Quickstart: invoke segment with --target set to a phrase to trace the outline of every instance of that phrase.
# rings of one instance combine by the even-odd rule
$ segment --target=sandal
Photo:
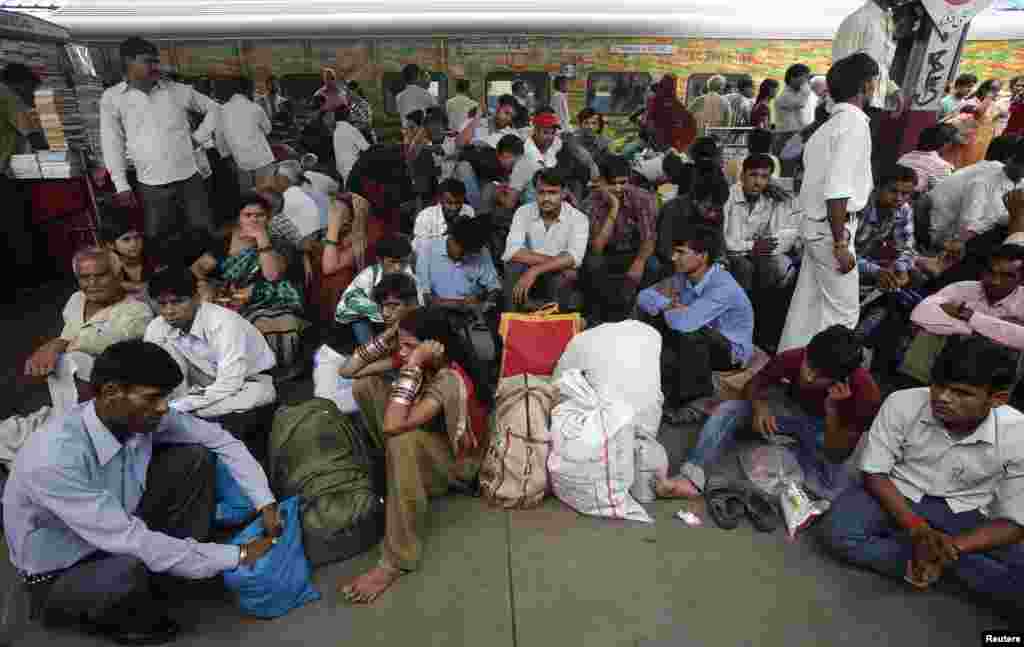
[[[665,410],[662,417],[670,424],[674,425],[691,424],[698,424],[703,422],[708,416],[701,410],[691,406],[685,406],[676,410]]]
[[[708,513],[718,527],[724,530],[733,530],[739,525],[739,521],[745,514],[747,507],[743,494],[733,489],[723,488],[709,491],[705,495]]]
[[[749,517],[754,528],[761,532],[773,532],[778,526],[778,518],[774,504],[767,498],[756,492],[752,492],[747,495],[745,507],[748,518]]]

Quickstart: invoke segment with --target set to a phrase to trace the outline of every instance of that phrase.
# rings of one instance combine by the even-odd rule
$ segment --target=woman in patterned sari
[[[301,287],[303,281],[292,278],[289,268],[302,267],[298,261],[300,252],[290,241],[296,237],[277,235],[282,225],[288,227],[289,222],[271,224],[272,203],[258,193],[247,193],[241,197],[238,221],[226,226],[221,240],[215,242],[191,267],[200,281],[200,290],[204,298],[236,310],[262,332],[277,358],[276,376],[278,380],[294,378],[302,372],[301,334],[310,325],[304,318],[304,299]]]

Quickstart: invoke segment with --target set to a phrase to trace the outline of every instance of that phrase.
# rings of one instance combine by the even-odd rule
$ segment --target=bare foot
[[[656,482],[655,487],[656,495],[660,498],[672,499],[673,498],[685,498],[692,499],[701,497],[701,493],[689,479],[684,477],[676,479],[660,479]]]
[[[403,574],[400,569],[382,566],[377,566],[357,578],[346,586],[339,585],[338,589],[348,601],[354,604],[371,604]]]

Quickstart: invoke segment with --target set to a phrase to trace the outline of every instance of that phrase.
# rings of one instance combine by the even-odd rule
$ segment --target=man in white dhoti
[[[871,161],[872,144],[868,117],[863,110],[874,94],[878,82],[879,66],[867,54],[856,54],[834,64],[828,74],[828,83],[835,106],[830,119],[822,125],[806,143],[804,153],[805,175],[799,199],[806,213],[802,235],[806,242],[801,270],[778,348],[778,352],[806,346],[813,336],[836,323],[854,329],[859,315],[859,282],[854,249],[858,213],[867,205],[873,188]]]
[[[195,279],[189,270],[182,268],[170,268],[153,276],[149,289],[160,307],[160,316],[149,324],[143,340],[155,343],[168,352],[179,365],[184,376],[183,382],[171,395],[167,406],[177,411],[209,419],[252,410],[272,403],[277,399],[272,378],[266,373],[276,364],[275,355],[258,329],[234,311],[212,303],[202,302],[196,291]]]

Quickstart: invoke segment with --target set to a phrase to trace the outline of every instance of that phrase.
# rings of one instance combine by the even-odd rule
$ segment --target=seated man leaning
[[[76,382],[88,383],[94,359],[110,345],[119,341],[141,339],[154,315],[147,304],[126,294],[109,249],[89,248],[74,254],[72,265],[80,289],[71,296],[63,310],[63,327],[60,336],[40,346],[25,363],[25,375],[47,378],[54,410],[61,411],[77,404],[79,399],[76,390]],[[85,384],[77,384],[86,393]]]
[[[214,512],[215,462],[222,461],[258,510],[270,535],[281,533],[281,520],[265,473],[243,445],[215,424],[169,409],[166,397],[184,378],[176,362],[157,345],[138,340],[113,343],[96,360],[92,376],[97,397],[51,420],[44,432],[32,435],[17,456],[3,495],[4,529],[11,561],[24,581],[34,611],[46,625],[77,624],[90,633],[101,633],[122,644],[158,644],[173,640],[180,627],[164,613],[179,587],[169,588],[167,575],[202,580],[256,561],[269,551],[274,539],[269,535],[239,546],[208,543]]]
[[[588,319],[592,324],[607,321],[606,304],[602,297],[608,284],[613,283],[631,302],[641,286],[656,245],[656,200],[652,194],[629,183],[630,165],[622,156],[606,156],[600,164],[601,174],[596,187],[582,205],[582,211],[590,217],[590,248],[584,263],[583,283],[585,288]]]
[[[1019,617],[1021,610],[1021,585],[1024,571],[1024,492],[1019,485],[1024,479],[1024,415],[1007,405],[1016,362],[1012,352],[978,336],[957,338],[945,347],[934,365],[931,386],[895,392],[886,401],[858,450],[857,466],[863,471],[864,486],[851,488],[833,503],[830,514],[823,519],[821,536],[825,547],[841,559],[905,581],[923,590],[945,576],[957,580],[968,589]]]
[[[980,335],[1004,346],[1017,350],[1024,350],[1024,288],[1020,285],[1024,274],[1024,249],[1015,245],[1002,245],[992,255],[980,281],[964,281],[951,284],[919,303],[911,313],[911,321],[921,329],[915,336],[903,359],[900,372],[918,385],[928,384],[932,364],[948,337],[952,335]]]
[[[276,399],[276,390],[272,378],[267,372],[275,366],[276,358],[262,334],[255,326],[230,309],[202,300],[197,291],[196,278],[188,268],[172,267],[158,273],[151,279],[150,289],[160,308],[160,316],[148,325],[144,339],[160,346],[172,356],[181,369],[184,379],[172,395],[169,405],[171,409],[209,419],[251,410],[273,403]]]
[[[563,200],[564,179],[555,169],[542,169],[534,178],[538,200],[521,207],[516,211],[508,237],[503,258],[505,264],[504,281],[505,311],[530,310],[556,300],[563,311],[579,310],[581,298],[575,288],[578,276],[577,270],[583,262],[587,249],[589,234],[589,220],[585,215]]]
[[[658,284],[641,291],[638,297],[638,307],[662,334],[664,341],[661,360],[666,416],[671,422],[697,422],[703,419],[703,413],[691,406],[691,402],[713,394],[712,372],[733,370],[748,364],[753,353],[754,316],[750,300],[731,274],[717,264],[722,252],[721,233],[709,228],[697,227],[681,233],[673,242],[672,262],[676,273]]]
[[[348,600],[357,603],[371,603],[401,576],[418,569],[424,556],[429,506],[428,497],[444,495],[450,487],[475,479],[485,447],[485,412],[476,395],[475,382],[465,371],[467,352],[461,338],[453,332],[447,314],[436,308],[419,308],[407,314],[369,344],[357,349],[349,369],[362,376],[355,384],[354,395],[374,437],[385,439],[387,489],[385,530],[379,565],[350,583],[338,587]],[[391,384],[375,373],[393,366],[401,366],[398,378]]]
[[[795,265],[795,245],[799,239],[800,212],[792,196],[770,180],[774,162],[769,155],[752,155],[743,160],[740,181],[732,187],[723,211],[723,224],[730,271],[744,290],[750,295],[761,294],[773,289],[788,287],[795,283],[797,273]]]
[[[433,241],[417,259],[417,278],[427,305],[433,305],[469,313],[478,312],[482,314],[493,336],[497,337],[499,311],[495,306],[501,293],[501,284],[491,256],[485,246],[490,234],[486,221],[479,219],[461,218],[455,220],[444,237]]]
[[[682,478],[673,481],[673,490],[681,496],[696,497],[704,490],[708,471],[722,455],[734,446],[737,432],[753,422],[753,430],[768,439],[778,434],[796,438],[796,453],[806,475],[806,486],[819,496],[832,499],[852,484],[856,475],[848,460],[860,437],[868,428],[880,405],[880,390],[869,372],[862,367],[862,346],[855,334],[843,326],[835,325],[816,335],[807,347],[788,350],[776,356],[749,381],[743,391],[743,399],[724,401],[704,425],[696,445],[688,453],[681,470]]]

